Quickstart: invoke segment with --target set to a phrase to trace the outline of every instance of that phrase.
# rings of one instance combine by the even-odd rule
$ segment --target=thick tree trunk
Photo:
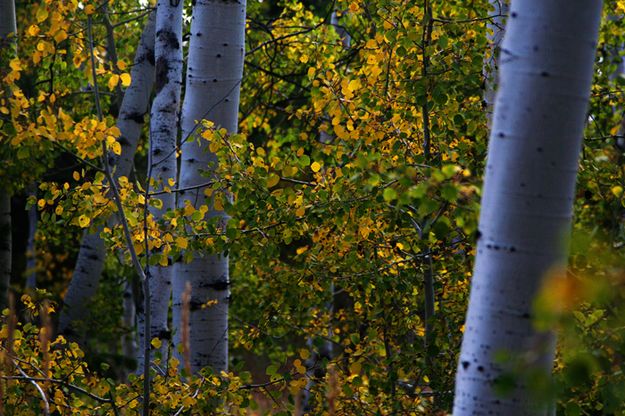
[[[152,105],[150,131],[149,180],[154,183],[153,190],[162,190],[164,186],[170,186],[167,181],[176,179],[177,173],[176,147],[178,131],[178,117],[180,102],[183,69],[182,26],[183,2],[174,2],[160,0],[157,7],[155,42],[156,79],[155,84],[156,95]],[[146,315],[150,317],[148,343],[152,337],[163,341],[160,351],[162,359],[166,361],[170,337],[167,320],[171,289],[172,267],[151,267],[148,277],[149,289],[148,299],[150,307],[149,311],[137,310],[139,339],[139,371],[142,371],[146,343],[145,324]],[[166,211],[175,209],[175,193],[164,193],[158,197],[163,202],[161,210],[150,206],[150,211],[156,221],[160,220]]]
[[[230,133],[236,133],[238,126],[239,93],[243,70],[244,56],[245,15],[246,1],[198,0],[193,11],[185,98],[182,115],[182,126],[183,138],[192,135],[197,121],[203,119],[211,120],[217,127],[224,128]],[[187,281],[191,284],[190,337],[190,354],[191,368],[193,372],[210,365],[215,371],[226,370],[228,366],[228,312],[229,280],[228,259],[224,255],[195,253],[192,261],[188,264],[180,263],[175,264],[173,326],[180,326],[182,315],[182,295]],[[200,146],[193,140],[187,140],[182,146],[182,157],[180,179],[180,188],[198,185],[207,181],[201,172],[214,170],[218,159],[209,151],[204,141]],[[185,200],[197,207],[205,203],[203,188],[181,193],[178,204],[183,207]],[[227,219],[226,214],[211,207],[206,216],[221,218],[225,225]],[[182,328],[178,327],[175,333],[175,345],[181,345]],[[198,307],[210,300],[217,300],[218,304],[204,309]]]
[[[125,92],[117,122],[122,135],[118,139],[122,149],[121,156],[110,155],[107,162],[114,171],[113,177],[116,179],[122,176],[129,176],[145,115],[149,107],[149,100],[154,80],[154,33],[155,15],[151,14],[147,23],[136,52],[134,63],[131,72],[131,84]],[[59,327],[60,333],[71,334],[73,324],[86,316],[89,306],[89,299],[95,294],[104,263],[105,251],[104,243],[99,236],[101,229],[93,233],[85,232],[83,237],[74,272],[72,279],[64,299],[64,307],[61,314]]]
[[[577,166],[593,72],[593,65],[601,8],[601,1],[571,0],[520,0],[512,2],[500,57],[499,89],[496,101],[482,202],[477,253],[467,318],[456,380],[454,415],[504,414],[509,415],[532,415],[547,414],[548,410],[533,401],[527,385],[520,380],[509,395],[499,397],[494,390],[494,382],[502,373],[504,365],[496,360],[497,352],[508,351],[515,357],[533,356],[534,360],[526,365],[548,373],[553,365],[554,344],[550,334],[540,334],[532,326],[531,317],[533,300],[546,273],[565,261],[565,239],[570,227]]]

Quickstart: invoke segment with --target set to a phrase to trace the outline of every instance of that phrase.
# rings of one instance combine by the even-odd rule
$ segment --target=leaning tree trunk
[[[245,11],[246,1],[198,0],[194,8],[192,21],[185,98],[182,114],[182,126],[183,138],[193,135],[196,121],[203,119],[211,120],[216,127],[224,128],[230,133],[236,133],[238,125],[239,94],[244,62]],[[182,295],[187,281],[191,284],[190,337],[190,365],[193,372],[210,365],[215,371],[226,370],[228,365],[228,313],[229,279],[228,259],[225,255],[195,253],[194,259],[189,264],[175,263],[173,325],[180,325],[182,316]],[[214,171],[218,162],[216,156],[209,151],[205,141],[200,145],[192,139],[182,143],[182,156],[180,178],[180,187],[185,188],[201,184],[209,180],[202,175],[203,171]],[[186,200],[196,207],[204,204],[204,188],[180,193],[179,206],[183,206]],[[226,213],[210,208],[207,217],[219,217],[224,224],[227,220]],[[175,345],[181,345],[182,331],[180,327],[175,333]],[[217,304],[207,308],[193,307],[203,304],[210,300],[217,300]]]
[[[168,182],[176,179],[177,171],[176,148],[183,67],[182,28],[183,1],[166,1],[160,0],[157,6],[155,49],[156,66],[155,97],[152,105],[150,131],[149,169],[148,180],[154,184],[153,190],[158,191],[170,186]],[[157,338],[162,341],[160,351],[162,359],[166,361],[170,337],[168,326],[168,311],[171,294],[171,284],[172,268],[157,266],[149,269],[148,278],[149,290],[146,294],[146,308],[149,304],[149,311],[142,308],[137,311],[139,338],[140,342],[138,352],[139,372],[143,371],[143,363],[151,338]],[[157,221],[161,220],[164,213],[175,208],[175,193],[164,193],[158,197],[162,202],[162,208],[150,207],[150,212]],[[149,333],[146,335],[146,320],[149,316]]]
[[[593,63],[601,9],[601,1],[573,0],[514,0],[511,6],[500,58],[500,87],[497,95],[491,135],[479,227],[477,253],[467,318],[456,380],[454,415],[492,414],[513,415],[545,415],[548,410],[534,403],[527,385],[520,380],[509,395],[499,397],[494,390],[494,381],[501,375],[505,365],[496,359],[498,352],[507,351],[514,357],[535,357],[528,365],[548,373],[553,365],[554,345],[552,335],[537,333],[531,322],[532,302],[547,271],[566,262],[565,237],[570,229],[577,166],[593,72]]]
[[[9,191],[8,184],[0,184],[0,311],[7,307],[8,303],[8,290],[10,285],[12,257],[11,211],[11,197]],[[14,37],[17,33],[14,0],[0,0],[0,38],[0,63],[6,67],[7,61],[16,50],[16,45]]]
[[[118,139],[122,149],[121,156],[110,155],[107,161],[114,172],[112,176],[116,179],[122,176],[128,176],[131,170],[145,115],[149,107],[149,100],[154,80],[154,34],[155,16],[153,12],[147,22],[137,49],[131,73],[131,84],[125,92],[117,122],[121,135]],[[64,299],[64,307],[61,314],[59,328],[61,333],[70,334],[74,332],[73,326],[84,317],[89,309],[89,300],[95,294],[100,276],[104,267],[105,247],[100,235],[100,229],[92,233],[85,232],[82,241],[71,282]]]

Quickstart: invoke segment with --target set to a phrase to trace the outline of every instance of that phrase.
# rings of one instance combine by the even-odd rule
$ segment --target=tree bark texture
[[[182,114],[182,138],[193,136],[197,121],[204,119],[210,120],[219,128],[224,128],[230,133],[237,133],[240,86],[242,78],[245,49],[245,20],[246,0],[238,1],[197,0],[192,17],[185,99]],[[194,259],[189,264],[175,263],[173,326],[179,326],[182,318],[182,295],[187,281],[191,283],[190,338],[190,354],[191,368],[193,372],[210,365],[215,371],[226,370],[228,366],[228,321],[229,277],[228,258],[221,254],[209,254],[195,253]],[[184,188],[200,184],[208,180],[201,172],[214,170],[218,162],[216,156],[208,150],[208,144],[204,142],[199,146],[195,140],[186,140],[182,145],[182,156],[179,187]],[[205,203],[204,189],[199,189],[180,193],[178,204],[183,207],[185,200],[197,207]],[[227,219],[226,214],[210,207],[207,217],[219,217],[224,226]],[[175,345],[181,345],[182,328],[175,329]],[[210,300],[217,300],[218,304],[205,308],[199,307]]]
[[[177,162],[176,158],[178,127],[183,68],[182,29],[183,1],[175,2],[167,0],[158,2],[155,35],[155,62],[156,66],[155,95],[151,110],[149,164],[149,181],[154,181],[153,190],[161,190],[177,177]],[[148,338],[157,338],[162,341],[160,352],[163,360],[167,360],[167,352],[171,337],[168,327],[168,312],[171,293],[172,267],[151,267],[148,275],[150,311],[141,310],[137,311],[140,346],[138,350],[139,363],[143,362],[145,350],[145,317],[149,312],[150,322],[150,333]],[[162,208],[150,207],[150,212],[156,221],[161,220],[166,211],[175,209],[175,193],[164,193],[158,197],[162,202]]]
[[[134,63],[131,72],[131,84],[125,92],[117,122],[121,135],[118,139],[122,149],[120,157],[113,154],[108,156],[107,161],[114,173],[113,177],[117,179],[122,176],[129,176],[145,116],[149,107],[149,100],[154,80],[154,35],[155,15],[151,14],[147,22],[135,55]],[[61,314],[59,327],[60,333],[71,334],[73,323],[85,317],[89,307],[89,299],[95,294],[100,276],[104,267],[105,249],[104,244],[100,237],[101,228],[93,232],[85,231],[82,241],[72,279],[64,299],[64,307]]]
[[[492,386],[504,369],[504,364],[496,360],[497,352],[505,351],[518,358],[532,354],[535,358],[529,365],[548,373],[553,365],[554,345],[552,336],[536,332],[531,321],[532,303],[546,273],[555,266],[563,265],[566,257],[565,240],[570,228],[578,161],[593,73],[593,66],[601,9],[601,1],[573,0],[520,0],[512,2],[500,55],[499,90],[497,94],[486,171],[478,236],[477,253],[465,330],[457,373],[454,415],[547,415],[547,406],[541,407],[534,402],[526,384],[518,382],[510,395],[498,396]]]
[[[496,93],[496,89],[498,82],[499,55],[504,34],[504,29],[506,20],[509,10],[508,0],[490,0],[491,7],[493,8],[492,15],[492,19],[488,21],[487,28],[490,32],[488,36],[490,47],[489,53],[484,61],[483,72],[485,89],[483,98],[486,105],[486,112],[489,123],[492,121],[492,116]]]

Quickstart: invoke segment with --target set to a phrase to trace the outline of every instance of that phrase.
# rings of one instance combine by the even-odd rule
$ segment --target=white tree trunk
[[[155,51],[156,73],[155,89],[156,95],[153,102],[151,112],[149,167],[149,180],[154,182],[153,190],[162,190],[163,186],[167,186],[170,179],[175,180],[177,175],[176,149],[183,67],[182,30],[183,1],[173,2],[169,0],[159,0],[157,8],[155,39]],[[150,338],[158,338],[163,342],[160,351],[162,359],[166,360],[170,337],[167,320],[171,289],[172,267],[151,267],[148,277],[149,282],[150,324]],[[139,339],[138,358],[139,366],[138,371],[143,371],[142,365],[145,352],[145,319],[147,311],[142,309],[137,311]],[[163,203],[161,210],[150,206],[150,211],[158,222],[166,211],[175,209],[175,193],[165,193],[159,196]]]
[[[192,135],[197,120],[209,119],[218,127],[224,128],[230,133],[236,133],[238,125],[239,94],[244,62],[245,9],[246,1],[198,0],[193,11],[185,98],[182,114],[182,138]],[[173,324],[175,328],[174,345],[181,345],[181,298],[186,282],[190,282],[192,288],[190,306],[190,354],[191,368],[193,372],[210,365],[215,371],[226,370],[228,365],[228,313],[229,281],[228,258],[220,254],[210,255],[194,252],[194,258],[189,264],[179,263],[175,264]],[[187,140],[182,146],[180,181],[181,188],[197,185],[207,181],[201,172],[214,170],[217,162],[216,156],[209,151],[205,141],[200,146],[193,140]],[[180,193],[178,205],[183,206],[186,199],[196,207],[206,203],[202,189]],[[210,208],[207,217],[220,217],[225,224],[227,220],[226,213]],[[210,300],[218,300],[216,305],[203,309],[199,306]]]
[[[484,61],[483,72],[485,88],[484,97],[484,101],[486,104],[486,112],[489,124],[491,122],[493,109],[498,81],[498,76],[499,58],[502,40],[503,40],[505,23],[509,10],[508,0],[490,0],[490,4],[493,9],[491,13],[494,17],[487,22],[487,28],[490,32],[487,37],[489,41],[490,49],[489,53]]]
[[[145,27],[135,57],[131,73],[131,84],[125,92],[117,122],[121,135],[118,140],[122,148],[122,156],[109,155],[107,162],[111,168],[115,168],[113,177],[128,176],[132,166],[145,115],[149,107],[149,100],[154,80],[154,33],[155,15],[151,14]],[[82,241],[72,279],[64,299],[64,307],[61,314],[59,328],[61,333],[72,334],[72,324],[85,317],[89,307],[89,299],[95,294],[100,276],[104,267],[105,249],[104,244],[100,237],[101,228],[93,233],[85,232]]]
[[[573,0],[514,0],[511,7],[500,57],[500,87],[497,95],[491,135],[479,226],[479,238],[469,306],[457,374],[454,415],[532,415],[547,414],[548,410],[535,404],[525,384],[520,381],[509,396],[500,397],[493,391],[493,382],[502,372],[504,366],[496,361],[497,352],[508,351],[515,357],[534,356],[533,365],[547,373],[551,370],[554,351],[553,338],[536,332],[531,323],[532,302],[547,270],[565,262],[565,239],[570,227],[578,158],[586,116],[601,8],[601,1]]]

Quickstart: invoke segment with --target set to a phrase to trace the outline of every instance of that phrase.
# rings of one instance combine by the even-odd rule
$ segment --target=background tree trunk
[[[489,124],[491,123],[498,79],[499,56],[504,33],[504,29],[506,20],[509,10],[508,0],[490,0],[493,18],[488,21],[487,27],[489,31],[488,38],[490,46],[489,53],[484,61],[483,72],[485,88],[484,95],[484,101],[486,105],[486,112]]]
[[[7,185],[0,184],[0,311],[7,307],[8,303],[8,292],[12,269],[11,200],[11,196]],[[0,0],[0,37],[0,52],[2,56],[0,60],[0,64],[7,65],[6,60],[11,57],[12,52],[16,51],[16,46],[8,36],[11,34],[17,34],[17,31],[14,0]]]
[[[10,283],[12,259],[12,245],[11,222],[11,199],[9,193],[4,190],[0,189],[0,311],[8,306],[8,291]]]
[[[177,173],[176,151],[183,67],[182,26],[183,2],[168,1],[158,1],[155,34],[155,59],[156,65],[155,96],[151,111],[149,169],[148,180],[153,183],[153,190],[162,190],[164,186],[171,186],[168,182],[176,179]],[[158,338],[163,342],[160,351],[162,359],[166,360],[170,337],[168,326],[168,311],[171,294],[171,285],[172,267],[151,267],[148,275],[149,293],[146,293],[150,307],[149,311],[141,309],[137,311],[140,346],[138,350],[139,371],[143,371],[142,365],[146,348],[145,319],[147,314],[150,318],[150,331],[147,342],[152,338]],[[175,208],[175,193],[164,193],[158,197],[163,202],[160,210],[150,206],[150,212],[156,221],[161,220],[164,213]]]
[[[554,345],[552,335],[537,333],[531,322],[532,302],[547,271],[565,262],[565,239],[570,227],[578,157],[586,116],[601,7],[601,2],[578,0],[527,0],[512,2],[500,57],[499,87],[490,139],[479,229],[479,237],[470,300],[456,381],[454,415],[485,414],[524,415],[546,413],[548,409],[535,404],[525,383],[519,381],[509,396],[501,397],[495,394],[493,384],[504,370],[504,365],[495,358],[498,352],[509,351],[516,359],[532,355],[535,359],[523,365],[549,373],[553,363]]]
[[[196,122],[202,119],[210,120],[219,128],[224,128],[230,133],[236,133],[238,126],[239,93],[242,76],[245,50],[245,18],[246,0],[235,1],[198,0],[193,11],[185,98],[182,115],[182,125],[183,139],[193,135]],[[182,294],[188,281],[191,285],[190,340],[190,352],[191,368],[193,372],[210,365],[215,371],[226,370],[228,366],[228,314],[229,276],[228,259],[224,255],[195,253],[194,259],[188,264],[176,263],[175,268],[173,324],[180,325],[181,319]],[[180,188],[198,185],[208,180],[201,172],[214,170],[218,162],[216,156],[209,151],[205,141],[200,146],[193,140],[187,140],[182,145],[182,156],[180,178]],[[205,203],[203,188],[180,193],[178,205],[183,206],[186,200],[196,207]],[[218,217],[225,226],[227,215],[210,207],[207,217]],[[175,332],[175,345],[180,345],[182,331],[179,327]],[[199,308],[209,300],[218,300],[217,304],[208,308]]]
[[[117,122],[121,135],[118,140],[122,148],[121,156],[109,155],[107,161],[114,172],[113,177],[116,179],[122,176],[128,176],[132,167],[134,156],[143,124],[145,115],[149,107],[149,101],[154,79],[154,33],[155,15],[153,12],[149,17],[136,52],[134,64],[131,71],[131,84],[125,92]],[[92,233],[85,232],[82,241],[72,279],[64,299],[64,307],[61,314],[59,328],[60,332],[67,334],[72,332],[72,324],[78,320],[84,318],[88,309],[88,301],[95,294],[100,276],[104,267],[105,249],[104,244],[100,237],[101,228]]]

